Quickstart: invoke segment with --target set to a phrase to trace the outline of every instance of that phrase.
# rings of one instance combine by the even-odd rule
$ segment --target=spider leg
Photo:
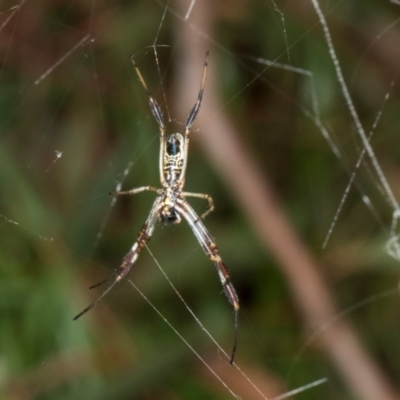
[[[133,54],[131,57],[131,61],[138,77],[147,94],[149,98],[149,102],[151,110],[152,113],[159,126],[160,130],[160,135],[164,137],[166,129],[164,122],[163,114],[161,108],[158,103],[153,97],[147,86],[143,77],[134,59]]]
[[[123,195],[131,195],[139,193],[145,191],[153,191],[158,193],[159,195],[159,189],[156,188],[151,186],[144,186],[136,188],[126,191],[117,191],[109,192],[109,195],[116,195],[114,196]]]
[[[198,193],[186,192],[182,192],[181,195],[185,197],[194,197],[203,199],[208,201],[208,208],[204,213],[200,215],[199,220],[201,219],[204,220],[207,215],[212,212],[215,208],[214,203],[212,197],[207,194]]]
[[[176,205],[177,210],[187,221],[198,241],[206,254],[215,265],[226,296],[229,302],[233,306],[234,316],[234,341],[229,364],[233,364],[237,346],[238,334],[239,299],[232,283],[231,282],[228,270],[221,258],[216,243],[202,222],[188,202],[182,198],[178,198]]]
[[[185,129],[185,135],[187,136],[189,133],[191,126],[193,123],[199,111],[202,100],[204,90],[206,75],[208,65],[208,61],[209,51],[207,50],[206,52],[202,77],[200,89],[198,96],[198,100],[190,111],[186,122]]]
[[[113,287],[127,275],[143,249],[149,240],[154,230],[155,224],[156,223],[159,209],[162,204],[161,198],[159,196],[153,204],[152,208],[146,221],[142,227],[135,242],[128,253],[124,257],[121,265],[114,275],[112,275],[106,279],[90,287],[92,289],[97,287],[111,279],[114,278],[112,282],[106,290],[93,302],[72,319],[76,320],[98,304],[97,303],[107,295]]]
[[[155,119],[159,126],[160,134],[160,150],[159,163],[161,184],[164,185],[165,183],[165,179],[163,173],[162,167],[163,155],[163,149],[165,148],[166,138],[166,127],[164,121],[163,114],[161,108],[158,103],[153,97],[150,91],[147,87],[146,83],[140,71],[140,70],[135,61],[133,55],[131,57],[131,61],[138,77],[148,96],[150,105],[151,111]],[[153,190],[152,188],[147,190]]]

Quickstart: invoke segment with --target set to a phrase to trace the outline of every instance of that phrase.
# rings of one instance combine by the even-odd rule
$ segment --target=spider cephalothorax
[[[154,191],[158,195],[154,202],[147,219],[139,233],[138,238],[125,256],[119,269],[108,279],[115,278],[101,296],[81,312],[74,319],[78,318],[95,306],[111,289],[114,285],[125,277],[130,270],[153,233],[156,222],[160,220],[165,225],[177,224],[181,221],[181,217],[185,218],[202,248],[206,254],[215,265],[225,293],[234,310],[234,343],[230,360],[232,365],[236,350],[238,326],[239,299],[231,282],[229,273],[220,256],[216,243],[204,225],[202,221],[214,208],[213,200],[209,195],[200,193],[182,192],[187,162],[190,129],[199,111],[202,99],[206,76],[208,55],[207,50],[200,89],[197,101],[189,113],[186,123],[184,133],[173,133],[167,136],[162,112],[160,107],[149,91],[140,71],[132,56],[131,60],[141,83],[148,94],[151,111],[159,126],[160,132],[160,177],[161,185],[160,189],[150,186],[145,186],[121,192],[113,192],[114,195],[130,195],[145,191]],[[199,217],[187,201],[185,197],[195,197],[207,200],[209,208]],[[99,286],[104,281],[91,287],[92,288]]]
[[[165,143],[165,148],[163,152],[160,156],[162,163],[162,173],[161,180],[164,180],[164,187],[178,186],[182,187],[184,183],[184,175],[186,166],[185,157],[187,150],[185,147],[185,139],[183,135],[179,133],[173,133],[166,138]]]

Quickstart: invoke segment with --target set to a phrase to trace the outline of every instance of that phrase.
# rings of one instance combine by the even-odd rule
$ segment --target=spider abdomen
[[[161,222],[165,225],[170,225],[177,224],[181,222],[181,218],[179,214],[175,209],[176,208],[169,207],[165,207],[161,210],[160,214],[160,218]]]
[[[177,224],[181,222],[181,218],[180,214],[176,208],[176,202],[179,195],[174,188],[169,187],[165,189],[164,195],[162,197],[162,201],[161,206],[159,212],[159,216],[160,220],[163,224],[168,225]]]

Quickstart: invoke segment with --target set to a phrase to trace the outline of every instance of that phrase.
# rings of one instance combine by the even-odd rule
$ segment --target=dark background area
[[[204,365],[128,282],[119,283],[108,296],[78,322],[71,319],[102,292],[101,288],[89,292],[88,287],[108,276],[119,264],[137,236],[154,200],[154,192],[118,199],[114,206],[108,193],[122,180],[124,190],[144,185],[159,186],[158,151],[158,127],[151,114],[146,95],[128,59],[133,53],[146,81],[164,111],[169,133],[181,130],[198,92],[205,49],[210,49],[209,69],[202,108],[193,126],[185,190],[212,195],[217,209],[205,220],[230,271],[241,302],[237,364],[269,399],[325,377],[328,382],[291,399],[394,399],[400,397],[400,315],[398,262],[385,251],[393,220],[393,207],[368,157],[364,159],[326,247],[322,247],[363,146],[343,96],[320,22],[310,1],[196,1],[188,20],[183,19],[191,1],[128,1],[2,1],[0,9],[0,397],[6,399],[227,399],[233,397],[205,365],[206,363],[241,399],[261,399],[260,394],[239,374],[196,323],[158,269],[159,263],[189,306],[229,355],[233,338],[232,310],[224,295],[213,264],[206,258],[186,222],[174,227],[157,226],[149,246],[154,257],[145,249],[128,277],[206,361]],[[399,144],[400,104],[398,74],[400,62],[400,6],[386,1],[335,1],[321,1],[343,74],[362,125],[368,135],[379,112],[383,112],[370,143],[395,198],[400,198]],[[312,90],[316,93],[321,121],[339,152],[337,158],[313,115]],[[295,239],[296,247],[278,223],[274,231],[261,222],[282,215]],[[310,269],[301,261],[284,263],[299,250],[313,261]],[[263,59],[302,70],[298,74],[285,67],[267,67]],[[272,198],[277,208],[269,216],[262,206]],[[189,199],[199,214],[207,207],[204,201]],[[226,133],[220,129],[220,119],[230,124]],[[271,188],[260,195],[251,183],[253,176],[256,188]],[[225,142],[240,150],[238,155]],[[307,293],[316,300],[308,303]]]

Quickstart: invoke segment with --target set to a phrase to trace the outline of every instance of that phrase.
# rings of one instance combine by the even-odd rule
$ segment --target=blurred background
[[[341,70],[366,138],[371,133],[372,158],[365,156],[354,170],[365,145],[344,96],[321,23],[311,0],[291,1],[143,1],[19,1],[3,0],[0,5],[0,394],[1,399],[232,399],[271,399],[324,378],[327,382],[288,399],[368,399],[392,400],[400,398],[400,306],[398,294],[399,274],[395,213],[400,195],[399,116],[400,6],[391,1],[320,1]],[[196,323],[158,268],[159,264],[205,327],[229,355],[233,340],[233,312],[223,293],[213,263],[208,260],[186,223],[171,227],[157,226],[153,237],[129,275],[129,279],[203,359],[197,357],[128,281],[119,284],[92,310],[76,322],[71,319],[102,293],[102,289],[87,290],[116,270],[133,243],[153,203],[154,192],[113,200],[107,194],[121,184],[124,190],[144,185],[159,186],[158,152],[159,144],[158,127],[151,114],[147,98],[129,60],[133,53],[147,83],[163,110],[169,133],[182,130],[189,110],[197,99],[206,48],[210,50],[209,67],[202,107],[193,126],[185,190],[212,195],[217,209],[204,221],[215,239],[241,301],[239,340],[236,362],[245,375],[227,364],[227,358]],[[189,199],[199,214],[207,208],[203,200]],[[353,172],[354,183],[346,190]]]

